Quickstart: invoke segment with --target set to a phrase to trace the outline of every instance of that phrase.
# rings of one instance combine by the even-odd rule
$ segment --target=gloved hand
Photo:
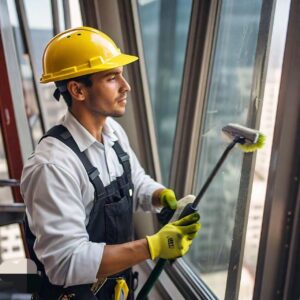
[[[147,238],[152,261],[158,257],[165,259],[174,259],[182,256],[188,251],[193,239],[195,238],[201,226],[199,222],[200,217],[198,213],[194,213],[175,222],[167,224],[161,228],[159,232],[151,236],[145,236]]]
[[[160,198],[160,203],[165,207],[167,207],[173,210],[175,210],[177,206],[177,202],[175,194],[173,190],[169,189],[165,189],[160,193],[159,200]]]

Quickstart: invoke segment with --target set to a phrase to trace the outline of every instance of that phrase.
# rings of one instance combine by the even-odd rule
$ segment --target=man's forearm
[[[97,274],[97,278],[104,278],[122,271],[135,265],[145,260],[150,258],[150,254],[147,240],[145,239],[144,239],[116,245],[105,245],[102,260]]]

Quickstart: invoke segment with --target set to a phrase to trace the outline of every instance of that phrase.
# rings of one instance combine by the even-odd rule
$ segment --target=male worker
[[[30,253],[37,264],[43,278],[41,290],[38,294],[39,299],[110,299],[119,292],[120,280],[127,281],[130,288],[131,267],[149,258],[154,259],[158,258],[173,259],[185,254],[200,227],[198,214],[193,214],[179,221],[166,225],[157,233],[140,240],[132,241],[132,218],[133,208],[137,205],[149,210],[154,206],[165,206],[175,210],[177,204],[174,192],[154,181],[144,172],[130,146],[124,129],[110,117],[121,117],[125,112],[127,97],[130,87],[123,75],[123,66],[137,60],[137,57],[121,53],[113,41],[103,33],[87,26],[68,30],[55,36],[46,47],[43,58],[43,74],[40,83],[55,82],[57,88],[54,95],[58,99],[62,94],[68,106],[68,111],[60,125],[53,128],[44,136],[27,162],[22,174],[21,189],[27,209],[26,231]],[[94,294],[105,277],[107,279],[95,297],[91,290],[91,284]]]

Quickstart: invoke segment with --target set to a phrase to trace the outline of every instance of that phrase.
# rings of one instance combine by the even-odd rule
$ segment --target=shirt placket
[[[104,152],[105,162],[109,178],[110,182],[111,182],[115,179],[116,175],[116,172],[115,172],[113,163],[111,162],[113,158],[112,159],[112,154],[111,152],[112,148],[106,139],[106,137],[103,138],[104,142]]]

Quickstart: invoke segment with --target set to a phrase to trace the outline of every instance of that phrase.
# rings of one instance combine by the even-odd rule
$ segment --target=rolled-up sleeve
[[[21,189],[27,209],[26,212],[28,216],[29,224],[31,230],[36,237],[34,248],[36,254],[38,258],[45,267],[45,271],[51,283],[57,285],[69,286],[79,284],[91,283],[96,281],[96,275],[100,265],[105,243],[96,243],[90,242],[85,225],[85,209],[81,196],[80,183],[68,171],[54,164],[49,163],[36,166],[33,172],[23,173],[21,184]]]

